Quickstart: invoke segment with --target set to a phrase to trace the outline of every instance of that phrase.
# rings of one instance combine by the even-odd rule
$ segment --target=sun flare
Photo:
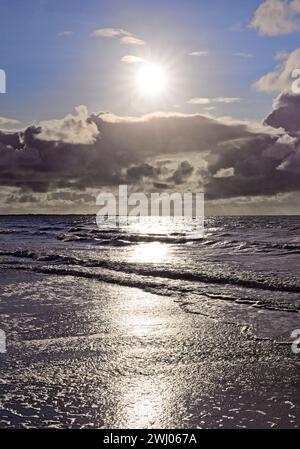
[[[150,63],[152,64],[148,63],[143,65],[138,69],[136,80],[137,86],[140,92],[145,95],[152,96],[156,96],[161,94],[167,86],[167,77],[166,72],[161,65]]]

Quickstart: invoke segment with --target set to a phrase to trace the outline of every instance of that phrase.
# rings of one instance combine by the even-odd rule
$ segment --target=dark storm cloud
[[[157,114],[140,118],[121,118],[108,114],[86,116],[79,108],[77,116],[68,116],[64,119],[42,122],[38,127],[32,126],[19,133],[1,133],[0,162],[0,185],[11,186],[43,192],[49,189],[70,187],[76,189],[114,185],[124,181],[124,168],[133,181],[141,176],[153,176],[158,173],[159,168],[153,168],[146,162],[147,158],[155,158],[160,155],[175,154],[180,158],[183,153],[207,151],[221,141],[245,135],[252,135],[243,124],[231,125],[199,115]]]
[[[223,198],[245,195],[270,195],[280,192],[299,190],[299,142],[297,120],[293,114],[299,110],[299,97],[289,98],[285,95],[275,103],[274,110],[266,120],[269,127],[239,123],[225,119],[216,119],[198,114],[159,113],[138,117],[119,117],[108,113],[89,115],[83,106],[76,109],[76,115],[68,115],[64,119],[43,122],[18,133],[0,132],[0,182],[2,186],[14,187],[35,192],[50,192],[50,200],[73,201],[89,201],[88,195],[83,198],[73,197],[69,190],[75,191],[117,185],[125,182],[134,186],[146,179],[153,181],[147,184],[161,189],[165,187],[176,189],[177,184],[186,185],[194,181],[207,192],[208,198]],[[286,132],[277,128],[284,127]]]
[[[276,100],[274,104],[274,109],[270,115],[266,118],[265,123],[275,128],[284,128],[288,132],[293,134],[300,132],[300,95],[293,95],[289,93],[282,93]]]
[[[153,187],[159,190],[168,190],[170,187],[170,185],[166,183],[160,182],[153,182]]]
[[[157,168],[147,163],[146,163],[130,167],[127,171],[127,178],[129,182],[135,182],[139,180],[144,177],[148,177],[155,178],[160,172],[159,168]]]
[[[0,149],[2,146],[3,150],[5,146],[10,146],[14,148],[14,149],[18,149],[22,148],[22,145],[20,137],[20,133],[14,132],[9,133],[8,131],[1,131],[0,129]]]
[[[5,203],[7,204],[24,203],[38,203],[40,202],[40,198],[37,196],[32,194],[16,195],[12,194],[14,195],[9,195],[6,199]]]
[[[186,179],[190,177],[194,170],[193,166],[187,161],[184,161],[180,163],[178,167],[173,174],[169,179],[169,181],[173,182],[176,184],[182,184]]]
[[[72,191],[56,191],[58,192],[54,192],[47,195],[47,200],[54,201],[63,201],[76,202],[95,203],[95,196],[91,195],[87,193],[79,193]]]
[[[287,162],[293,155],[297,154],[297,150],[298,141],[289,136],[285,135],[280,137],[264,136],[260,136],[256,138],[240,140],[223,145],[221,150],[217,149],[218,155],[217,160],[209,164],[206,187],[207,197],[215,199],[218,198],[235,197],[241,195],[247,196],[268,195],[273,195],[277,193],[293,191],[300,189],[300,171],[290,172]],[[233,169],[234,176],[218,177],[215,176],[221,169]],[[213,180],[210,175],[214,176]]]

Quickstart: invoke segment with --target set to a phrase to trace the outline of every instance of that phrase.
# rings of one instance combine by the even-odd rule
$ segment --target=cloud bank
[[[159,188],[170,191],[204,189],[208,201],[242,197],[266,197],[300,190],[300,124],[298,118],[300,114],[300,96],[281,95],[274,104],[274,109],[265,121],[265,125],[242,123],[227,119],[216,119],[199,114],[157,113],[136,117],[122,117],[106,113],[89,114],[84,106],[77,107],[75,114],[59,120],[48,120],[19,132],[0,131],[0,185],[7,189],[19,189],[21,202],[42,194],[47,194],[47,198],[70,202],[72,198],[80,203],[91,198],[88,189],[114,188],[123,182],[129,184],[132,189],[153,191]]]

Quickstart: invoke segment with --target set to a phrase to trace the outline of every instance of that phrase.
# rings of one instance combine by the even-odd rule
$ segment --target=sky
[[[219,214],[294,214],[299,212],[299,170],[300,162],[298,137],[299,94],[292,91],[292,71],[300,67],[300,0],[248,0],[244,3],[233,0],[153,0],[149,2],[138,0],[13,0],[9,2],[0,0],[0,68],[6,73],[6,93],[0,95],[0,213],[82,213],[94,211],[96,192],[115,188],[121,183],[128,183],[134,191],[187,191],[204,190],[207,196],[208,212]],[[155,63],[162,71],[165,83],[158,95],[152,95],[141,89],[137,81],[141,68]]]

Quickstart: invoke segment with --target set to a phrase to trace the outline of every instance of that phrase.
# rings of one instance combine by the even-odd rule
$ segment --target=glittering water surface
[[[291,352],[291,332],[300,327],[299,312],[300,308],[299,259],[300,245],[298,217],[245,217],[207,218],[204,238],[191,240],[185,238],[186,230],[198,224],[192,223],[160,227],[156,220],[149,220],[141,225],[120,229],[98,229],[94,217],[0,217],[1,298],[0,303],[1,328],[7,332],[7,354],[0,354],[1,427],[177,427],[182,428],[205,427],[299,427],[299,357]]]

